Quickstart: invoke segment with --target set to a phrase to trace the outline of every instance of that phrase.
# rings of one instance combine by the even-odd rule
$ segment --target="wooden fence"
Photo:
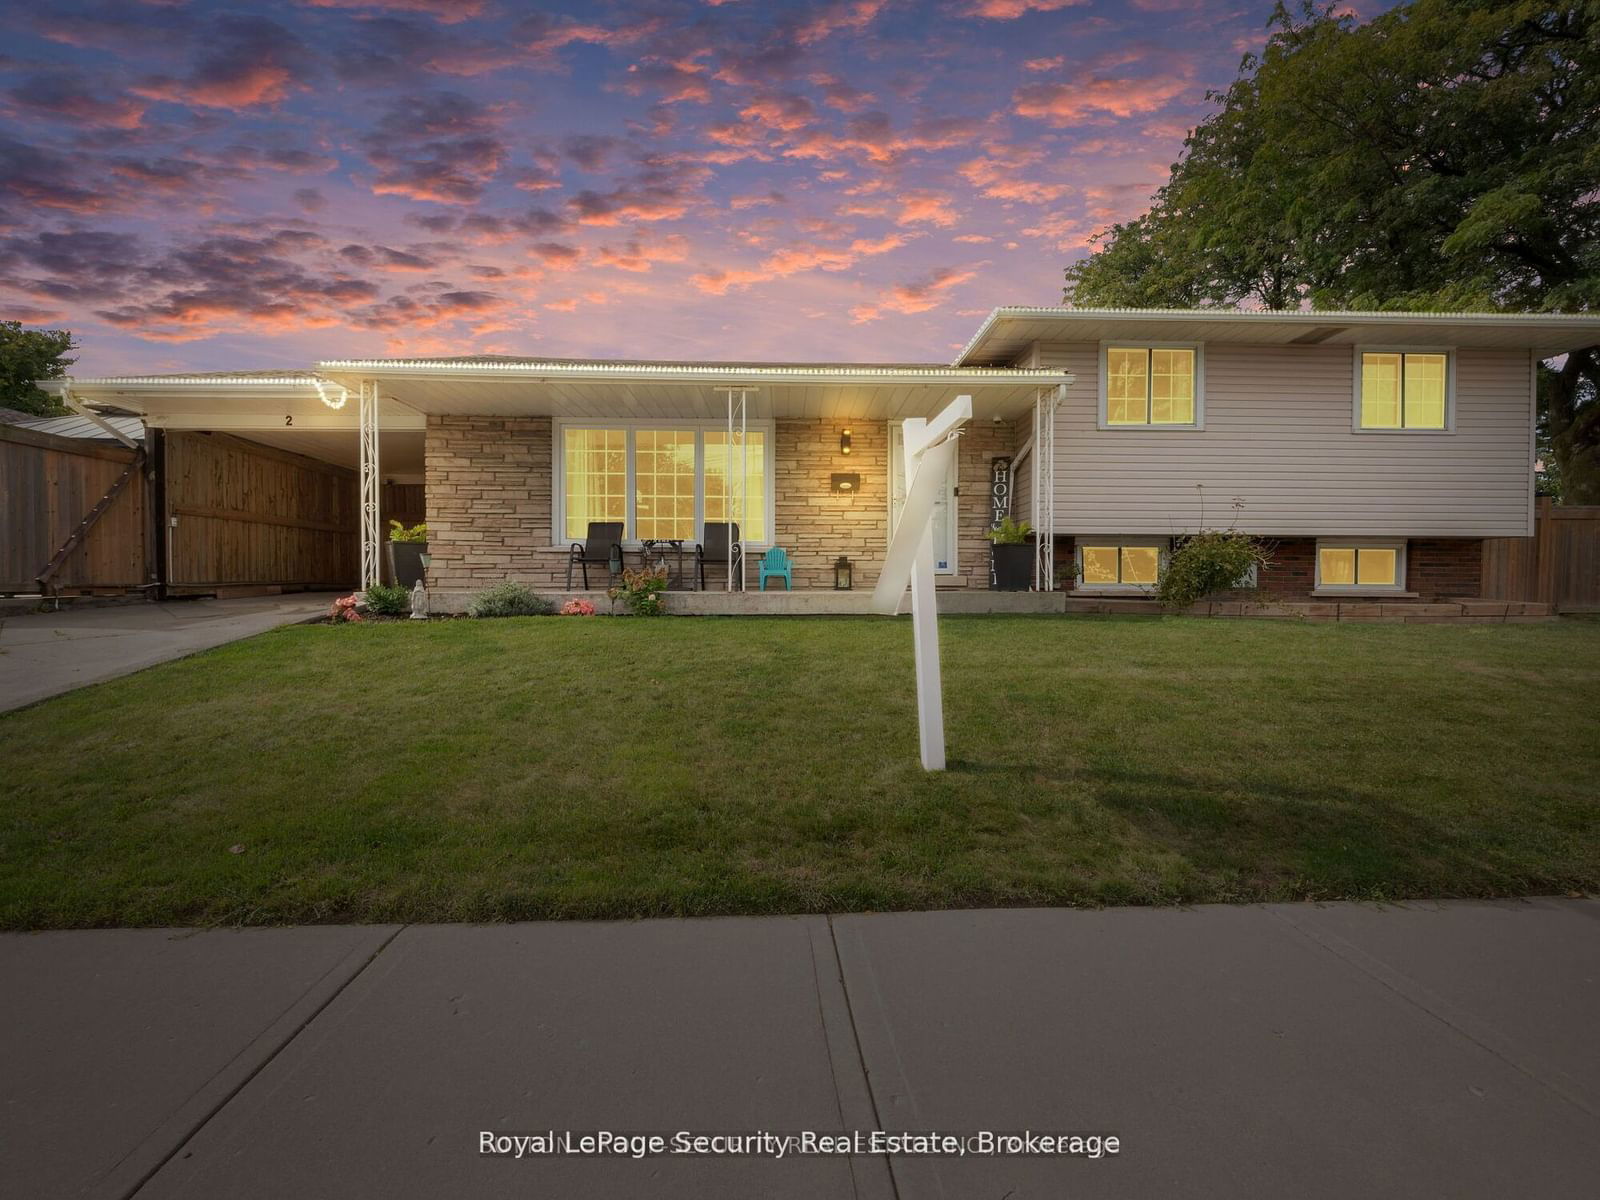
[[[168,433],[163,440],[164,513],[167,519],[167,585],[176,592],[203,592],[237,587],[342,588],[354,586],[359,572],[358,491],[354,471],[316,459],[219,433]]]
[[[153,473],[140,452],[99,441],[58,437],[0,424],[0,594],[119,592],[164,586],[177,595],[356,587],[359,570],[358,489],[355,470],[220,432],[152,432]],[[381,490],[381,517],[412,525],[425,520],[423,485],[386,482]]]
[[[154,582],[149,487],[141,456],[122,446],[44,434],[0,424],[0,589],[0,594],[32,594],[44,589],[53,592],[121,591],[141,588]],[[122,486],[88,527],[82,528],[85,520],[121,480]],[[82,535],[58,564],[53,561],[79,530]]]
[[[1562,612],[1600,611],[1600,506],[1556,507],[1547,497],[1539,499],[1534,537],[1484,539],[1480,594],[1485,598],[1549,603]]]

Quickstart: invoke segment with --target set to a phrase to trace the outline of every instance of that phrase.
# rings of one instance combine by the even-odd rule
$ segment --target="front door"
[[[956,483],[958,476],[959,446],[952,460],[932,518],[932,526],[936,574],[953,575],[956,571]],[[902,424],[894,421],[890,426],[890,537],[897,526],[907,489]]]

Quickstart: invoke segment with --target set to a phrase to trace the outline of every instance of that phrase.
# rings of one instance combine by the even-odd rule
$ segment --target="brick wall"
[[[1420,593],[1420,599],[1427,600],[1445,597],[1478,597],[1481,591],[1482,539],[1411,539],[1409,543],[1407,572],[1409,589]]]
[[[1462,598],[1478,596],[1482,543],[1479,539],[1409,539],[1407,554],[1407,590],[1418,593],[1416,603],[1429,603],[1444,598]],[[1316,538],[1280,538],[1270,540],[1272,561],[1258,573],[1258,588],[1235,590],[1219,594],[1215,599],[1266,602],[1300,602],[1314,600]],[[1073,542],[1070,538],[1058,539],[1058,561],[1071,562]]]

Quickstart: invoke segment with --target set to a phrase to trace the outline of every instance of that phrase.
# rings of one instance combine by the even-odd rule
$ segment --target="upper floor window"
[[[1103,374],[1104,383],[1103,424],[1108,427],[1197,426],[1199,397],[1198,351],[1194,346],[1112,345],[1104,347]]]
[[[1446,430],[1450,387],[1450,355],[1440,351],[1363,350],[1359,354],[1357,381],[1358,428],[1365,430]]]

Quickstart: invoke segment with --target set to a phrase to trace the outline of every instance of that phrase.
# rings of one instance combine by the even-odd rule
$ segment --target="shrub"
[[[420,523],[412,527],[406,527],[399,520],[391,519],[389,538],[390,542],[407,543],[426,543],[429,538],[426,523]]]
[[[592,616],[597,614],[593,603],[585,599],[574,598],[565,602],[560,610],[560,615]]]
[[[404,616],[410,613],[410,591],[403,586],[395,585],[374,584],[365,590],[364,605],[370,613],[387,616]]]
[[[524,616],[546,616],[555,614],[555,607],[552,601],[535,593],[524,585],[508,581],[496,585],[476,595],[469,604],[468,611],[470,616],[478,618]]]
[[[667,572],[665,567],[626,568],[622,574],[622,585],[609,589],[608,596],[614,601],[620,598],[635,615],[648,616],[662,615],[665,611],[663,592],[667,585]]]
[[[1155,589],[1156,598],[1169,608],[1182,609],[1214,593],[1240,586],[1252,567],[1265,566],[1270,561],[1265,543],[1255,536],[1230,529],[1218,531],[1203,531],[1177,540]]]
[[[1032,532],[1032,526],[1026,521],[1018,522],[1008,515],[1003,518],[1000,524],[986,531],[985,535],[993,544],[1000,545],[1022,544]]]

